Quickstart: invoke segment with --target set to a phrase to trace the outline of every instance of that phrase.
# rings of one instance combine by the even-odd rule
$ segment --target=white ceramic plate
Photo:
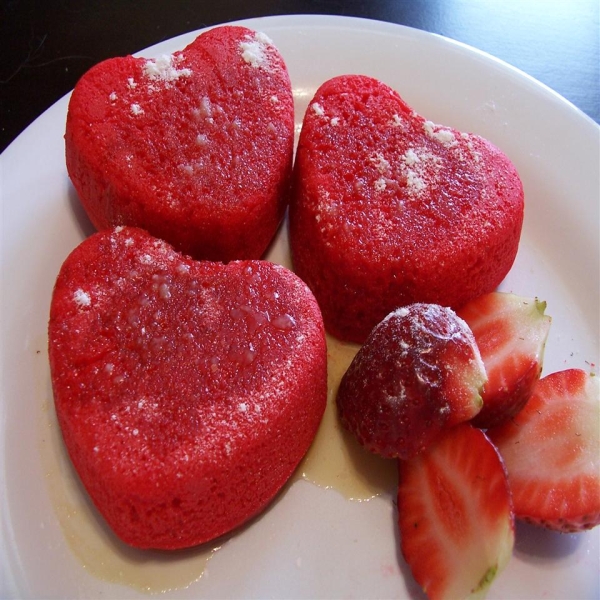
[[[115,541],[91,507],[66,459],[54,419],[46,351],[46,323],[53,282],[65,257],[91,230],[66,176],[63,137],[67,104],[66,96],[46,112],[1,155],[2,227],[2,371],[0,410],[2,535],[0,597],[144,597],[143,587],[175,597],[347,598],[423,597],[399,555],[392,484],[368,503],[350,500],[340,492],[300,480],[287,488],[263,515],[224,543],[208,563],[198,549],[173,555],[132,552]],[[297,16],[249,20],[243,24],[269,34],[288,63],[297,103],[297,123],[318,85],[333,75],[354,72],[375,76],[397,89],[409,104],[431,120],[485,136],[502,148],[515,162],[524,182],[527,206],[522,242],[517,260],[501,289],[544,298],[554,319],[546,352],[545,373],[574,366],[596,372],[599,342],[599,128],[593,121],[546,87],[492,57],[438,36],[390,24],[346,18]],[[582,535],[560,535],[519,525],[514,557],[488,593],[490,598],[599,598],[599,529]],[[160,44],[141,53],[150,58],[185,47],[197,31]],[[283,234],[270,258],[285,261],[287,254]]]

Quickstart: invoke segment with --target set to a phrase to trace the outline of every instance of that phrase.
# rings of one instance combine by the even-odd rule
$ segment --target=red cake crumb
[[[497,148],[481,137],[434,124],[413,112],[395,91],[382,83],[364,76],[351,75],[333,78],[320,87],[306,111],[296,156],[293,197],[290,209],[290,241],[295,271],[309,284],[319,302],[328,331],[339,338],[362,343],[373,327],[395,308],[415,302],[433,303],[458,308],[473,298],[496,288],[512,266],[518,247],[523,217],[524,200],[521,182],[512,162]]]
[[[226,264],[194,261],[175,252],[169,245],[136,228],[119,228],[89,237],[67,258],[59,274],[52,299],[49,328],[49,352],[56,411],[69,455],[92,499],[116,534],[126,543],[141,548],[175,549],[196,545],[226,533],[260,512],[288,479],[312,442],[326,405],[326,350],[322,319],[316,301],[304,283],[286,268],[263,261],[236,261]]]
[[[91,68],[76,85],[69,104],[65,137],[68,174],[93,224],[100,230],[120,225],[139,226],[195,258],[224,261],[259,258],[264,253],[282,219],[287,204],[293,153],[294,108],[290,80],[282,57],[267,36],[242,27],[222,26],[204,33],[182,51],[152,59],[128,57],[111,58]]]

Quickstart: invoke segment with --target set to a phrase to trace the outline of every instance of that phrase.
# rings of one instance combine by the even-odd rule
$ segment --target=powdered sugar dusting
[[[420,192],[424,190],[426,186],[425,182],[422,177],[418,176],[414,171],[409,170],[406,175],[407,186],[416,192]]]
[[[408,166],[412,166],[419,162],[420,160],[417,154],[414,150],[409,148],[405,153],[403,156],[403,159],[404,163]]]
[[[266,33],[259,31],[255,33],[255,38],[262,43],[268,45],[273,45],[273,41]]]
[[[432,121],[425,121],[423,124],[423,129],[429,137],[436,140],[446,147],[452,146],[457,143],[454,133],[450,129],[442,127],[433,123]]]
[[[171,82],[175,81],[183,77],[190,77],[192,73],[191,69],[187,68],[178,69],[177,64],[183,59],[182,54],[177,57],[171,55],[163,55],[154,60],[149,60],[145,63],[144,70],[144,74],[150,79],[154,81]]]
[[[469,367],[464,371],[465,377],[473,376],[474,390],[484,382],[485,370],[481,356],[472,332],[464,320],[457,316],[453,309],[433,304],[416,303],[398,308],[387,315],[374,329],[372,336],[388,336],[393,335],[396,339],[399,350],[399,360],[408,355],[421,356],[426,358],[411,361],[411,367],[419,381],[429,381],[433,374],[437,381],[441,373],[451,374],[453,363],[449,362],[435,372],[431,370],[429,355],[438,347],[442,347],[450,343],[462,349],[460,361],[468,361]],[[442,414],[446,411],[442,405]]]
[[[381,177],[380,178],[376,180],[374,185],[375,189],[377,192],[381,192],[385,190],[387,186],[387,184],[385,178]]]
[[[469,151],[470,157],[475,163],[479,163],[481,159],[481,153],[475,149],[474,140],[474,136],[464,132],[460,134],[462,139],[465,142]]]
[[[371,163],[375,166],[378,171],[382,174],[390,170],[390,164],[388,160],[380,153],[376,153],[369,158]]]
[[[437,139],[445,145],[450,145],[456,143],[456,140],[453,132],[444,129],[437,131],[434,135]]]
[[[298,376],[298,366],[304,359],[306,347],[313,347],[312,327],[306,327],[306,313],[296,311],[295,296],[307,289],[304,283],[284,284],[289,280],[282,267],[249,266],[239,281],[240,295],[222,296],[222,278],[212,279],[212,270],[180,256],[162,241],[141,236],[135,229],[119,227],[106,235],[104,248],[116,257],[115,270],[97,286],[87,284],[72,288],[68,300],[81,307],[97,309],[103,301],[115,323],[115,335],[109,339],[91,339],[82,352],[94,357],[95,376],[103,379],[116,392],[109,403],[90,395],[90,403],[96,403],[116,438],[126,441],[124,455],[114,457],[132,469],[141,464],[150,471],[160,467],[161,455],[153,453],[152,445],[156,435],[168,440],[182,432],[187,437],[186,422],[198,427],[200,441],[188,444],[185,439],[176,450],[175,464],[182,469],[185,462],[193,462],[201,451],[237,455],[248,435],[248,423],[267,423],[287,405],[291,381]],[[135,386],[137,373],[123,357],[130,352],[136,358],[131,364],[139,365],[151,381],[155,369],[164,369],[165,381],[177,380],[172,389],[152,380],[146,389]],[[110,451],[105,444],[98,444],[98,452],[107,457]],[[193,390],[189,402],[180,402],[180,394]],[[79,312],[72,303],[76,318],[87,319],[89,315]],[[203,402],[193,403],[198,396]]]
[[[91,298],[89,294],[80,288],[75,291],[73,298],[74,302],[82,307],[89,307],[91,304]]]
[[[144,113],[144,111],[140,105],[136,103],[132,103],[130,106],[130,110],[131,112],[134,116],[138,116]]]
[[[321,103],[317,102],[313,102],[308,108],[321,120],[332,127],[338,127],[341,122],[341,118],[338,116],[331,116],[326,113],[325,109]]]
[[[242,59],[253,68],[263,68],[268,66],[268,57],[266,52],[266,48],[272,45],[272,40],[265,34],[261,32],[256,32],[253,37],[248,37],[243,41],[239,45],[242,52]]]
[[[397,113],[392,116],[392,118],[390,121],[390,125],[392,125],[394,127],[399,127],[402,123],[402,121]]]
[[[316,102],[311,104],[311,108],[316,115],[319,116],[324,116],[325,114],[324,110],[321,104],[320,104]]]
[[[420,150],[408,148],[402,156],[400,161],[399,170],[400,175],[405,179],[407,192],[409,193],[409,197],[418,197],[427,191],[430,185],[434,186],[441,168],[442,162],[440,158],[431,152],[424,152]]]
[[[387,321],[393,318],[403,318],[409,315],[409,309],[406,307],[401,307],[393,311],[386,316],[383,321]]]

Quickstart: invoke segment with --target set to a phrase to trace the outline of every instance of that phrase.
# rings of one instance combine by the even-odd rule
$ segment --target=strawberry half
[[[361,444],[371,451],[386,457],[407,459],[422,451],[443,429],[473,418],[481,408],[481,389],[486,377],[484,367],[474,338],[466,323],[451,309],[434,304],[415,303],[392,312],[375,327],[357,354],[341,381],[337,397],[337,405],[342,424],[355,435]]]
[[[514,521],[509,487],[504,466],[497,450],[482,431],[467,424],[461,424],[444,432],[435,443],[420,455],[408,461],[399,461],[398,511],[402,553],[410,567],[414,577],[431,599],[455,599],[473,596],[482,597],[496,577],[509,562],[514,544]]]
[[[479,427],[486,428],[498,425],[517,414],[528,401],[541,374],[545,346],[552,318],[544,314],[546,303],[534,298],[525,298],[510,293],[494,292],[480,297],[470,302],[458,311],[458,315],[465,320],[473,332],[489,378],[483,389],[483,408],[473,420],[473,424]]]
[[[563,532],[576,532],[592,528],[600,523],[600,385],[598,379],[579,369],[571,369],[548,375],[539,381],[531,398],[524,408],[513,420],[488,431],[491,440],[495,443],[505,462],[514,499],[515,516],[529,522]]]

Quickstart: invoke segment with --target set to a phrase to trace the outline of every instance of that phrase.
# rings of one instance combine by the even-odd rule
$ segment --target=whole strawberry
[[[343,377],[337,394],[337,404],[342,424],[355,435],[360,443],[369,450],[385,457],[407,459],[418,454],[432,442],[442,430],[474,417],[482,407],[481,390],[486,380],[485,370],[474,338],[467,324],[450,309],[434,304],[416,303],[395,310],[374,328]]]

